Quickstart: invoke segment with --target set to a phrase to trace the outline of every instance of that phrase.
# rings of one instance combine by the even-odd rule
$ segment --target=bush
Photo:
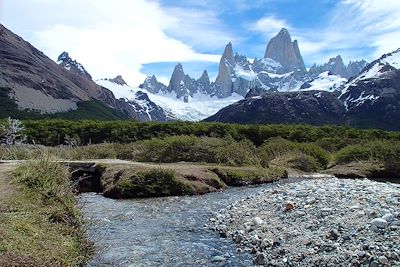
[[[183,136],[172,136],[161,139],[155,138],[150,140],[140,141],[134,144],[134,150],[133,157],[135,160],[147,162],[161,162],[166,163],[186,161],[187,162],[199,162],[225,164],[234,166],[251,165],[257,164],[259,161],[255,151],[255,146],[248,140],[237,142],[231,137],[222,138],[206,137],[200,137],[181,135]]]
[[[271,138],[264,143],[258,150],[259,156],[261,160],[261,164],[265,166],[271,161],[275,159],[287,156],[294,153],[300,153],[314,158],[320,168],[326,168],[329,163],[330,158],[328,153],[320,147],[312,143],[297,143],[281,138]]]
[[[372,141],[361,144],[351,145],[346,147],[342,149],[337,153],[335,158],[337,163],[348,163],[353,161],[370,160],[375,160],[383,162],[391,165],[396,162],[400,159],[400,142],[376,141]]]

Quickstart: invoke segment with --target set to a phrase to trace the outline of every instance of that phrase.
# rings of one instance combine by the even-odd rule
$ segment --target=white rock
[[[391,222],[394,218],[394,216],[390,213],[386,213],[388,214],[382,215],[384,216],[380,217],[388,222]]]
[[[381,229],[385,228],[388,224],[388,223],[385,219],[381,218],[376,218],[374,219],[370,222],[371,226],[374,226]]]
[[[253,220],[253,225],[261,225],[265,222],[259,217],[254,217]]]

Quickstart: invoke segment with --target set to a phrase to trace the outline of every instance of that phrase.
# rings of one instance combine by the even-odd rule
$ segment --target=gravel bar
[[[365,179],[359,180],[329,178],[327,179],[310,179],[297,182],[282,184],[277,184],[256,194],[236,202],[215,214],[210,220],[211,227],[223,237],[231,238],[237,245],[240,251],[254,254],[254,264],[268,266],[400,266],[400,185],[389,183],[381,183]]]

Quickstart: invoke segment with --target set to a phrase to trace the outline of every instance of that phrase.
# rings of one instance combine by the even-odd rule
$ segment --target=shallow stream
[[[263,186],[253,187],[233,188],[225,191],[198,196],[173,197],[129,200],[117,200],[109,199],[94,193],[81,194],[80,202],[83,207],[88,224],[88,232],[90,239],[95,243],[96,254],[88,266],[248,266],[253,264],[251,255],[237,252],[235,244],[228,238],[222,238],[215,232],[205,227],[213,213],[225,207],[231,203],[273,185],[269,184]]]

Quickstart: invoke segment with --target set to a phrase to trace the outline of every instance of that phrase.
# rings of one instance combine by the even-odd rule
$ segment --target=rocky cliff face
[[[304,92],[276,92],[264,93],[258,96],[253,93],[243,100],[224,108],[209,118],[204,121],[212,122],[243,123],[302,123],[319,125],[328,124],[336,124],[343,121],[344,107],[340,101],[332,94],[328,92],[308,91]]]
[[[272,38],[269,42],[266,49],[265,53],[264,58],[270,58],[281,64],[288,72],[293,71],[306,71],[305,65],[301,56],[300,51],[297,40],[292,42],[291,37],[288,31],[284,27],[278,34],[278,35]]]
[[[318,66],[315,64],[311,67],[309,71],[309,77],[314,78],[320,74],[327,71],[331,74],[339,76],[347,79],[354,76],[358,75],[364,67],[368,64],[365,60],[359,61],[350,61],[346,67],[341,56],[339,55],[329,59],[329,61],[323,65]]]
[[[250,91],[245,99],[223,109],[205,121],[212,121],[239,123],[293,123],[326,124],[345,124],[351,126],[367,128],[371,127],[389,130],[400,130],[400,49],[391,53],[384,55],[364,68],[362,72],[333,92],[313,91],[264,93],[255,89]]]
[[[60,66],[20,37],[10,31],[0,24],[0,89],[7,92],[8,100],[17,105],[18,110],[27,110],[45,114],[52,114],[77,110],[80,103],[97,100],[104,104],[104,109],[114,110],[110,113],[119,114],[118,118],[137,118],[138,112],[123,99],[116,99],[113,93],[109,90],[93,82],[90,75],[81,64],[69,57],[68,53],[62,53],[59,58]]]
[[[232,79],[234,74],[234,70],[235,62],[233,55],[233,51],[232,44],[228,43],[225,48],[220,60],[219,69],[218,75],[215,82],[215,91],[218,97],[223,98],[231,95],[233,91],[233,83]]]
[[[76,73],[85,77],[89,79],[90,80],[92,79],[91,75],[87,72],[83,65],[78,62],[77,61],[72,59],[67,52],[64,52],[58,57],[57,62],[58,64],[68,70],[72,72]]]
[[[117,75],[115,78],[111,79],[109,79],[111,82],[119,85],[127,85],[127,84],[124,79],[123,79],[121,75]]]
[[[368,62],[364,60],[360,60],[362,61],[350,61],[347,67],[347,71],[348,77],[346,78],[350,78],[358,75],[363,69],[365,67],[368,65]]]

